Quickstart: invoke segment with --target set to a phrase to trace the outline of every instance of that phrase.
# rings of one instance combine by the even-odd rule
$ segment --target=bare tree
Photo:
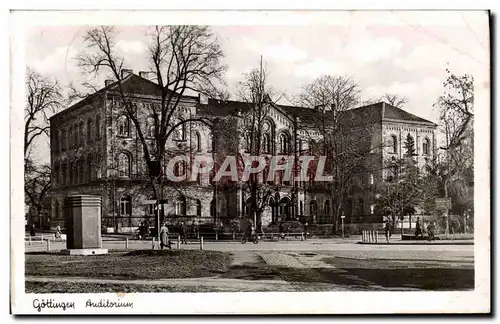
[[[40,74],[32,69],[28,68],[26,78],[27,99],[25,108],[24,147],[24,156],[25,160],[29,159],[30,151],[35,140],[41,136],[49,136],[49,131],[50,127],[48,121],[48,116],[56,111],[61,105],[63,98],[59,84],[57,80],[53,80]]]
[[[327,170],[333,177],[333,182],[323,184],[315,183],[310,186],[310,190],[315,190],[319,186],[325,186],[330,194],[333,205],[334,232],[338,228],[340,217],[344,210],[344,204],[350,197],[357,184],[356,179],[368,171],[366,160],[375,148],[372,144],[373,119],[369,116],[365,116],[362,110],[353,109],[360,103],[360,89],[358,85],[352,78],[344,76],[323,76],[303,88],[303,92],[298,97],[298,104],[312,109],[311,125],[313,129],[319,131],[320,139],[311,138],[313,154],[319,154],[327,157]]]
[[[268,84],[269,73],[268,69],[261,58],[260,67],[252,70],[244,75],[243,80],[238,83],[238,97],[247,105],[248,109],[242,116],[242,128],[240,131],[240,138],[244,138],[244,150],[247,155],[254,157],[259,157],[271,152],[265,150],[266,142],[264,136],[269,130],[264,130],[264,122],[269,116],[271,110],[275,102],[279,100],[277,92]],[[248,195],[250,202],[248,213],[255,225],[261,221],[261,217],[269,198],[272,194],[274,189],[273,185],[268,183],[267,176],[265,172],[249,174],[248,179],[242,179],[244,184],[243,191]],[[240,163],[245,163],[244,159],[240,154]]]
[[[227,67],[222,64],[223,54],[217,38],[213,35],[208,27],[202,26],[157,26],[151,29],[149,34],[150,44],[147,58],[150,63],[151,71],[158,85],[161,100],[159,105],[152,105],[139,111],[136,107],[123,83],[125,77],[122,72],[127,64],[116,50],[116,38],[119,32],[116,28],[109,26],[102,26],[89,29],[84,37],[86,48],[78,57],[79,66],[86,74],[98,75],[103,69],[117,81],[117,94],[120,99],[122,108],[136,130],[150,177],[155,200],[160,197],[160,191],[163,187],[162,174],[167,142],[178,129],[187,123],[196,121],[210,124],[210,120],[203,118],[182,118],[181,100],[187,92],[194,91],[213,96],[218,95],[217,86],[223,83],[222,77]],[[154,145],[149,145],[145,137],[146,130],[141,122],[141,114],[152,117],[154,121]]]
[[[404,96],[402,95],[386,93],[383,96],[370,99],[367,100],[363,102],[364,105],[368,105],[373,104],[380,102],[385,102],[395,107],[399,108],[403,108],[405,104],[409,103],[408,102],[408,99]]]
[[[42,165],[35,165],[28,159],[25,166],[25,183],[24,188],[25,196],[25,200],[35,213],[35,219],[29,219],[28,222],[30,225],[34,223],[37,218],[38,220],[38,225],[45,226],[48,224],[43,223],[43,213],[48,212],[47,207],[47,197],[49,196],[51,187],[51,170],[50,165],[46,164]]]
[[[443,185],[444,191],[444,197],[452,197],[452,210],[459,214],[469,213],[473,207],[474,167],[474,133],[473,129],[474,115],[474,80],[473,76],[466,74],[461,76],[454,74],[448,69],[446,69],[448,76],[443,84],[444,88],[444,93],[436,100],[435,107],[439,107],[440,115],[440,130],[445,134],[445,144],[440,148],[444,151],[444,155],[440,162],[444,171],[443,175],[444,181]],[[446,229],[448,232],[448,224],[446,224]]]
[[[61,106],[63,98],[58,81],[42,75],[28,67],[25,82],[27,97],[25,109],[24,144],[24,174],[25,184],[24,188],[25,196],[25,201],[35,212],[35,216],[39,221],[39,225],[47,225],[42,223],[42,214],[45,210],[47,206],[47,197],[49,196],[51,187],[51,170],[50,165],[36,165],[31,156],[33,146],[37,139],[41,139],[45,136],[49,137],[49,127],[48,117],[57,111]],[[33,220],[29,219],[30,225]]]

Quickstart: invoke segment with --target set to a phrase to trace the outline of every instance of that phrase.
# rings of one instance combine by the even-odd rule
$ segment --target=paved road
[[[472,289],[474,285],[474,245],[370,245],[356,244],[355,241],[318,239],[317,240],[278,242],[262,242],[258,244],[233,242],[205,242],[204,249],[230,252],[234,255],[231,270],[217,279],[203,278],[182,281],[168,280],[148,283],[161,286],[154,288],[160,291],[191,291],[196,284],[204,291],[320,291],[351,290],[435,290]],[[128,249],[151,249],[152,242],[130,241]],[[125,249],[125,241],[106,241],[103,248],[114,249]],[[26,251],[43,251],[48,248],[45,244],[26,245]],[[183,249],[199,249],[199,243],[190,243],[179,246]],[[65,249],[65,243],[57,242],[51,244],[51,250]],[[59,280],[55,278],[28,278],[28,282]],[[106,286],[102,289],[123,289],[125,282],[116,282],[121,288]],[[147,282],[140,281],[128,283],[132,285],[142,285]],[[71,288],[71,278],[63,278],[67,285]],[[110,285],[115,282],[101,282]]]

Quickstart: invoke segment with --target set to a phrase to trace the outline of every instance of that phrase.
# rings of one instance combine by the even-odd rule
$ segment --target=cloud
[[[295,62],[303,60],[307,58],[307,53],[303,50],[291,43],[290,38],[281,38],[279,41],[270,43],[266,42],[259,42],[249,38],[243,37],[240,41],[240,43],[243,47],[252,52],[260,54],[263,56],[264,60],[271,61],[280,61]]]
[[[289,61],[294,62],[303,60],[307,57],[306,52],[292,45],[288,39],[284,39],[280,43],[274,44],[266,48],[263,53],[264,57],[269,57],[272,59],[282,61]]]
[[[363,39],[349,43],[345,50],[345,55],[353,60],[360,60],[368,63],[377,61],[389,57],[398,55],[402,48],[402,43],[397,37],[387,37],[385,38],[381,38]]]
[[[127,53],[132,52],[138,54],[139,54],[145,51],[146,47],[143,42],[134,40],[121,40],[117,41],[116,46],[124,52]]]
[[[322,75],[329,74],[343,74],[343,70],[340,65],[334,63],[321,58],[319,58],[302,64],[296,65],[294,71],[296,76],[301,77],[313,79]]]
[[[54,51],[44,57],[36,59],[30,62],[29,66],[33,67],[37,72],[44,74],[54,74],[54,71],[58,71],[63,72],[66,74],[74,72],[78,70],[76,63],[75,58],[78,52],[74,47],[70,46],[60,46],[56,47]]]

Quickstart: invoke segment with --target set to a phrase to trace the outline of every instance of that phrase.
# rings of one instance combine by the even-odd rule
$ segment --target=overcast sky
[[[271,85],[291,97],[299,93],[302,86],[325,74],[350,76],[360,84],[363,100],[389,93],[407,96],[408,102],[403,109],[437,123],[438,112],[432,106],[443,90],[442,83],[446,77],[445,67],[459,74],[468,73],[473,75],[480,86],[489,87],[489,39],[488,18],[485,12],[431,12],[368,12],[353,11],[349,12],[324,12],[308,24],[285,23],[280,25],[260,25],[256,21],[254,26],[244,25],[213,26],[213,32],[219,36],[229,69],[226,76],[230,91],[234,91],[237,82],[245,71],[257,66],[261,55],[269,65]],[[38,26],[26,29],[26,64],[44,74],[57,78],[63,86],[72,82],[78,85],[83,79],[74,58],[82,49],[82,38],[87,26],[44,27]],[[136,72],[149,69],[145,58],[148,42],[147,27],[122,26],[117,45],[125,60],[125,65]],[[95,82],[103,84],[104,74]]]

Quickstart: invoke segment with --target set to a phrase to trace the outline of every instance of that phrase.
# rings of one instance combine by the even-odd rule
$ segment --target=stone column
[[[101,249],[101,197],[89,195],[76,195],[67,197],[64,202],[67,237],[67,248],[66,253],[78,255],[88,255],[103,254],[107,253],[107,249]]]

